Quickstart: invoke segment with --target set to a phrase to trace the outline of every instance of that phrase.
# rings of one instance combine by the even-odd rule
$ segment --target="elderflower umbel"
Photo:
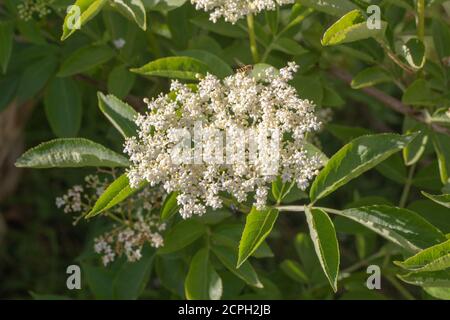
[[[319,156],[311,154],[303,147],[306,133],[316,131],[321,127],[314,113],[314,106],[310,101],[301,99],[297,96],[296,91],[289,83],[298,67],[295,63],[290,63],[278,72],[273,68],[266,69],[264,74],[254,77],[247,73],[238,73],[221,80],[209,74],[199,82],[197,90],[176,81],[172,81],[171,90],[176,94],[161,95],[151,101],[146,100],[150,112],[137,116],[138,136],[126,139],[125,151],[130,157],[132,164],[127,173],[131,186],[136,187],[145,179],[151,186],[162,185],[167,193],[178,192],[177,200],[182,217],[187,218],[194,214],[203,215],[207,206],[216,209],[222,207],[223,193],[228,193],[241,202],[245,201],[249,193],[255,193],[255,205],[259,210],[265,207],[270,184],[280,175],[284,182],[294,182],[303,190],[308,187],[309,182],[317,173],[322,164]],[[207,160],[218,151],[222,154],[227,154],[227,161],[174,161],[173,152],[179,143],[174,132],[181,129],[194,132],[194,149],[199,148],[203,149],[203,160]],[[264,130],[280,132],[274,139],[278,148],[277,153],[265,152],[265,156],[248,161],[252,156],[251,146],[255,144],[260,145],[263,139],[251,132],[264,132]],[[218,131],[227,132],[226,145],[217,142],[210,134]],[[202,125],[200,137],[195,137],[198,132],[194,129],[200,121]],[[237,150],[228,160],[230,146]],[[275,161],[277,165],[276,171],[267,170],[273,167]]]
[[[31,20],[34,14],[35,14],[41,19],[47,15],[51,13],[51,11],[48,6],[55,0],[26,0],[21,3],[17,7],[19,18],[25,21]]]
[[[210,11],[210,20],[215,23],[222,16],[227,22],[236,23],[241,18],[249,14],[258,13],[264,10],[275,10],[277,5],[279,6],[294,3],[294,0],[191,0],[191,3],[194,4],[197,10]]]
[[[94,239],[94,251],[98,254],[102,255],[102,261],[105,266],[114,261],[117,256],[125,255],[129,262],[135,262],[141,259],[142,255],[142,249],[145,243],[149,243],[153,247],[158,248],[164,245],[163,239],[160,233],[165,230],[165,223],[160,223],[157,216],[152,215],[144,217],[144,216],[138,213],[137,220],[125,226],[121,226]]]

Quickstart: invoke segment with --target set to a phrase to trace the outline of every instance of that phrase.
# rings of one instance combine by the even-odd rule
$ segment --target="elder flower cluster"
[[[277,5],[279,6],[294,3],[294,0],[191,0],[191,3],[194,4],[197,10],[202,10],[211,12],[210,15],[210,20],[215,23],[219,18],[223,17],[228,22],[235,23],[243,17],[249,14],[259,13],[264,10],[275,10]]]
[[[138,136],[126,139],[124,152],[129,155],[132,164],[127,173],[132,187],[136,187],[145,179],[152,186],[161,185],[167,193],[178,192],[177,201],[183,218],[204,214],[207,207],[222,208],[224,194],[232,195],[238,202],[244,202],[249,194],[255,194],[255,205],[259,210],[265,207],[270,185],[279,175],[284,182],[295,182],[299,188],[305,190],[322,165],[320,157],[304,149],[305,134],[319,130],[321,125],[314,113],[315,107],[310,101],[299,98],[295,89],[288,83],[299,67],[294,63],[278,71],[270,67],[256,77],[248,73],[240,72],[221,80],[210,74],[200,80],[197,88],[173,81],[171,87],[172,93],[146,101],[150,110],[145,114],[137,116]],[[194,139],[187,144],[188,154],[181,157],[176,151],[181,143],[186,147],[184,134],[180,141],[179,131],[193,133]],[[265,132],[275,132],[269,144]],[[221,132],[226,132],[226,143],[220,142]],[[255,144],[259,152],[255,158]],[[269,145],[277,148],[260,148]],[[202,132],[197,131],[200,122]],[[202,161],[198,161],[198,150]],[[225,152],[227,160],[222,159]]]
[[[21,19],[25,21],[32,20],[34,13],[41,19],[52,12],[48,6],[55,0],[26,0],[17,6],[18,14]]]
[[[151,246],[157,248],[163,246],[164,242],[161,233],[166,228],[165,224],[159,221],[159,209],[161,208],[164,198],[164,194],[162,188],[144,188],[143,190],[102,214],[114,222],[110,230],[95,239],[94,240],[94,251],[102,256],[102,261],[105,266],[114,261],[116,257],[125,255],[128,261],[132,262],[137,261],[141,258],[143,246],[147,243]],[[112,179],[102,179],[97,175],[87,175],[83,185],[76,185],[69,189],[65,195],[56,198],[56,204],[58,208],[62,208],[65,213],[75,214],[75,224],[79,222],[92,207],[108,186]]]
[[[156,248],[163,246],[164,242],[160,232],[165,230],[166,226],[164,223],[160,223],[158,216],[152,215],[145,217],[141,214],[138,214],[136,221],[132,222],[125,226],[121,226],[94,239],[94,249],[96,253],[102,255],[102,261],[105,266],[114,261],[116,257],[119,257],[124,254],[129,262],[135,262],[141,259],[143,246],[147,243]]]

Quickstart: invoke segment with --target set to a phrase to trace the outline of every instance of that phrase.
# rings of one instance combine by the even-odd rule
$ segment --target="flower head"
[[[241,18],[249,14],[258,13],[264,10],[275,10],[277,5],[281,6],[282,5],[294,3],[294,0],[190,0],[195,6],[197,10],[210,11],[210,20],[216,22],[222,16],[227,22],[236,23]]]
[[[136,137],[128,138],[125,143],[125,151],[130,157],[132,164],[127,174],[133,187],[137,187],[144,179],[152,186],[161,185],[168,193],[177,192],[181,215],[185,218],[206,212],[206,207],[218,208],[222,207],[223,195],[230,194],[242,203],[250,193],[255,193],[255,204],[259,209],[265,206],[270,184],[280,175],[285,182],[295,182],[301,189],[305,189],[322,164],[319,157],[308,153],[303,147],[306,133],[318,130],[321,125],[314,114],[314,105],[309,101],[298,98],[296,91],[289,83],[297,69],[297,65],[291,63],[278,72],[273,68],[267,68],[262,76],[255,77],[246,73],[237,73],[222,80],[210,74],[200,80],[197,88],[172,81],[172,94],[159,96],[151,101],[147,100],[149,111],[136,119],[138,133]]]

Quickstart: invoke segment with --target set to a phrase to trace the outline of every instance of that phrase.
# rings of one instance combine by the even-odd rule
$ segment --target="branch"
[[[396,112],[412,118],[420,122],[430,126],[434,131],[450,135],[450,130],[437,124],[430,123],[424,115],[423,113],[408,106],[404,104],[397,99],[386,94],[382,91],[376,88],[372,87],[361,88],[360,90],[369,96],[374,98]],[[344,70],[335,67],[331,67],[330,71],[334,76],[350,85],[353,78],[352,75]]]

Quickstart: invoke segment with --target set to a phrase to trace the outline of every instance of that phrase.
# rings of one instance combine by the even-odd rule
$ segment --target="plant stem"
[[[410,300],[415,300],[415,297],[405,288],[404,287],[394,276],[388,275],[384,277],[398,290],[398,291],[405,299]]]
[[[399,207],[404,208],[407,202],[409,195],[411,187],[413,181],[414,171],[415,173],[416,164],[415,164],[410,167],[406,183],[405,183],[401,198],[399,203]]]
[[[250,45],[250,49],[252,54],[253,60],[255,64],[259,62],[259,56],[256,38],[255,29],[254,18],[252,14],[248,14],[247,17],[248,30]]]
[[[417,0],[417,35],[419,39],[423,42],[424,41],[425,33],[425,0]]]

